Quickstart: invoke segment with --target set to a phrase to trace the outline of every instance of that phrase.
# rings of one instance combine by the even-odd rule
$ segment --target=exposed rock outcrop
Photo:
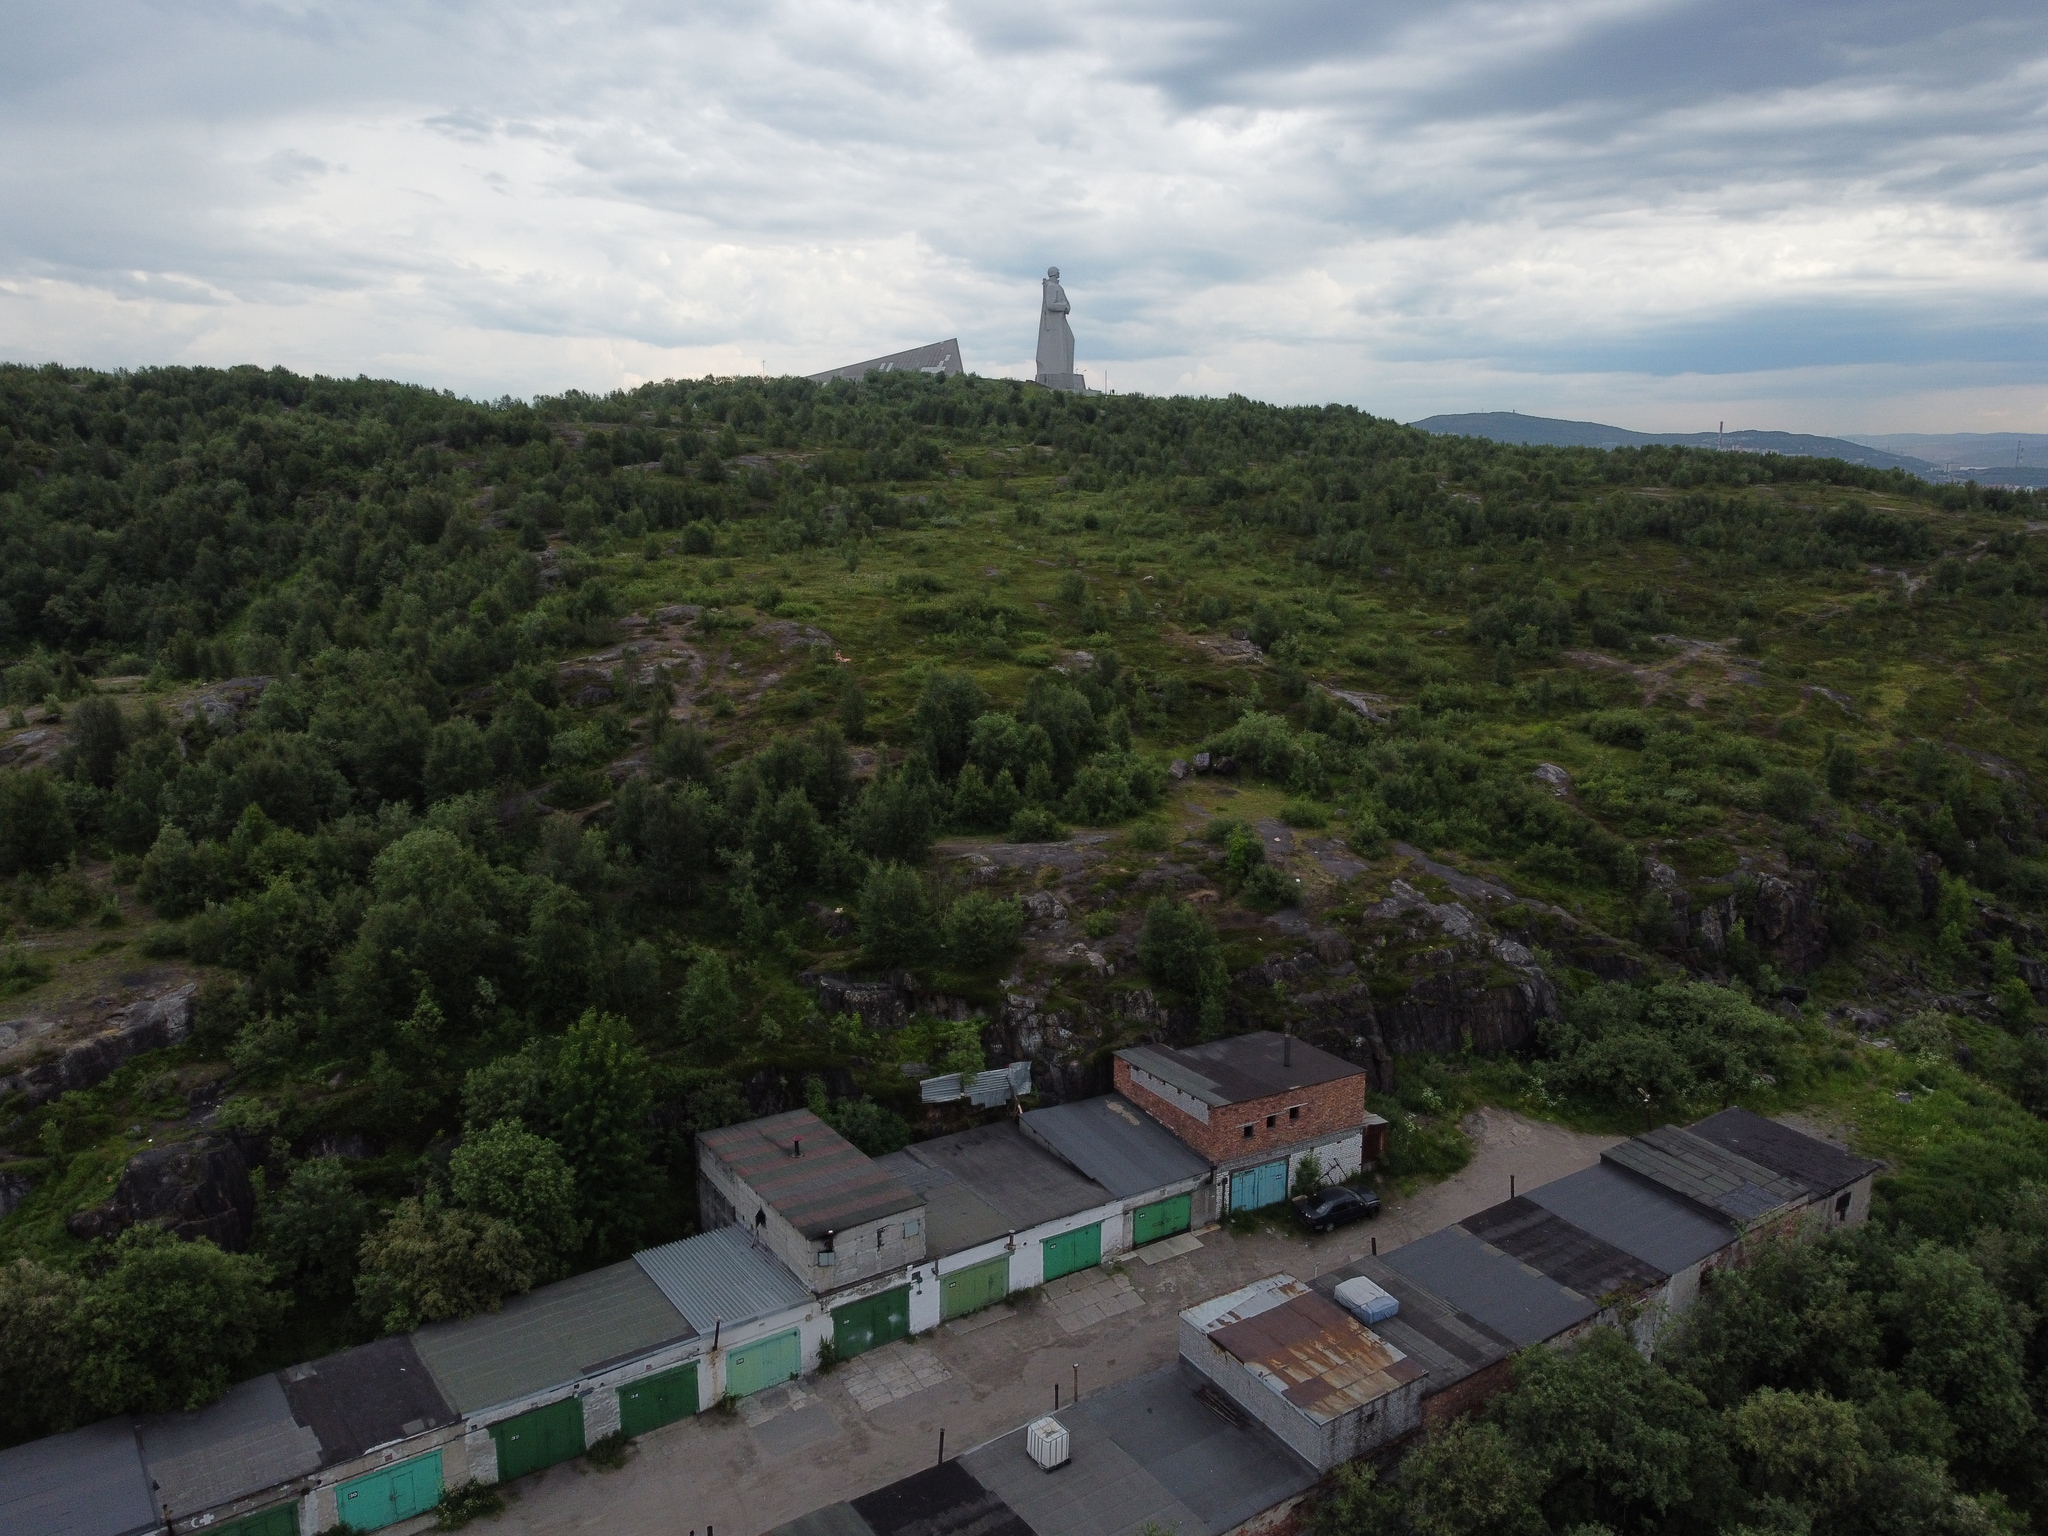
[[[209,1239],[228,1252],[245,1250],[254,1231],[256,1203],[248,1159],[236,1138],[213,1136],[146,1150],[131,1158],[108,1204],[73,1214],[67,1221],[68,1230],[81,1239],[109,1237],[144,1222],[160,1225],[182,1240]]]
[[[68,1091],[95,1086],[140,1052],[176,1045],[188,1036],[192,1023],[194,986],[189,983],[173,991],[136,1002],[106,1015],[106,1029],[65,1049],[57,1058],[0,1079],[0,1094],[16,1091],[25,1094],[29,1107],[41,1106]]]

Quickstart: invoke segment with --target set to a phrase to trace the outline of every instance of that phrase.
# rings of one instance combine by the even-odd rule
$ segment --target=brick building
[[[1113,1069],[1116,1090],[1208,1160],[1216,1171],[1220,1202],[1227,1186],[1227,1209],[1254,1209],[1285,1198],[1303,1156],[1314,1153],[1327,1181],[1337,1181],[1375,1163],[1385,1150],[1386,1122],[1366,1110],[1366,1070],[1298,1040],[1266,1031],[1179,1049],[1156,1045],[1116,1051]]]

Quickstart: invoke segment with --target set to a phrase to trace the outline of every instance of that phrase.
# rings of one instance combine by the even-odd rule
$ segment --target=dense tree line
[[[1961,619],[2004,636],[2035,632],[2042,567],[2018,533],[1952,550],[1903,507],[2024,513],[2012,498],[1835,464],[1661,448],[1607,454],[1440,440],[1346,408],[1069,396],[978,379],[676,381],[612,395],[475,403],[405,386],[254,371],[1,369],[0,684],[11,730],[62,727],[61,761],[0,772],[0,878],[23,928],[120,922],[116,885],[152,909],[148,952],[209,968],[189,1055],[232,1072],[218,1126],[272,1151],[255,1245],[240,1255],[139,1231],[83,1251],[59,1243],[0,1272],[0,1362],[37,1389],[9,1401],[9,1433],[206,1399],[280,1336],[334,1342],[314,1320],[349,1315],[348,1337],[477,1311],[689,1220],[693,1133],[750,1116],[749,1073],[779,1075],[865,1149],[901,1147],[911,1127],[847,1075],[877,1049],[857,1018],[825,1016],[793,978],[821,954],[876,971],[912,966],[985,998],[1018,950],[1021,908],[926,869],[933,840],[952,832],[1034,840],[1127,823],[1133,848],[1164,849],[1165,744],[1197,742],[1369,856],[1398,838],[1501,860],[1536,887],[1591,902],[1648,944],[1674,920],[1638,844],[1752,818],[1818,877],[1836,950],[1899,935],[1945,974],[1999,990],[2008,1029],[1975,1043],[1971,1078],[2039,1108],[2048,1076],[2018,953],[1979,931],[1984,904],[2048,905],[2037,806],[2022,781],[1927,739],[1877,761],[1846,744],[1690,718],[1556,665],[1574,645],[1642,659],[1677,622],[1652,584],[1605,590],[1556,580],[1559,549],[1657,546],[1711,568],[1834,577],[1874,562],[1927,566],[1924,588],[1826,617],[1832,644]],[[907,685],[802,649],[784,667],[805,708],[740,742],[673,714],[677,677],[616,666],[599,685],[564,681],[563,657],[616,643],[639,570],[683,560],[704,636],[825,616],[733,563],[822,551],[852,579],[875,538],[949,539],[967,508],[1019,532],[1116,530],[1172,551],[1153,578],[1065,560],[1043,599],[918,565],[891,578],[887,624],[920,657]],[[1546,1091],[1605,1106],[1678,1111],[1809,1070],[1795,1029],[1765,1007],[1779,979],[1739,932],[1731,961],[1750,988],[1577,986],[1534,1063]],[[1166,896],[1148,903],[1137,955],[1147,979],[1212,1033],[1238,1027],[1224,942],[1202,909]],[[110,1109],[156,1092],[138,1067],[31,1115],[0,1105],[5,1145],[50,1180],[118,1135]],[[1219,815],[1199,858],[1230,902],[1268,912],[1297,898],[1247,823]],[[1480,721],[1568,733],[1607,755],[1566,799],[1537,784]],[[1465,608],[1456,654],[1397,627],[1361,639],[1359,582]],[[1227,685],[1144,651],[1166,623],[1203,636],[1239,630],[1266,666]],[[949,1072],[983,1065],[977,1027],[919,1021],[913,1060]],[[1678,1402],[1700,1422],[1736,1408],[1677,1367],[1626,1387]],[[1341,665],[1387,680],[1405,702],[1363,714],[1315,683]],[[1638,1520],[1642,1510],[1534,1486],[1525,1500],[1547,1518]],[[1942,1453],[1934,1486],[1990,1495],[2012,1466]],[[1723,1431],[1722,1513],[1770,1491]],[[1750,657],[1774,616],[1713,596]],[[319,1139],[355,1137],[385,1151],[371,1159],[291,1154]],[[1892,1399],[1830,1380],[1825,1389],[1877,1425]],[[40,980],[31,952],[0,950],[0,991]],[[1882,1299],[1907,1283],[1866,1254],[1854,1283]],[[1855,1419],[1870,1457],[1928,1456]],[[1032,669],[1007,693],[975,676],[991,658]],[[1458,1444],[1508,1446],[1524,1429],[1490,1419]],[[1917,1027],[1953,1053],[1963,1026],[1932,1014]],[[1754,1387],[1812,1396],[1815,1381],[1781,1373]]]

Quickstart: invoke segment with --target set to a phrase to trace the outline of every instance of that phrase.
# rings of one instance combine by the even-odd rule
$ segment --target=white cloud
[[[1004,6],[935,0],[768,0],[762,4],[534,6],[112,5],[11,18],[0,86],[0,353],[114,365],[239,361],[402,376],[492,397],[715,371],[808,371],[955,333],[981,372],[1027,372],[1039,272],[1059,263],[1075,302],[1081,364],[1122,388],[1350,401],[1399,417],[1501,405],[1672,428],[1720,411],[1734,423],[1836,431],[2005,427],[2048,408],[2046,228],[2048,17],[2024,6],[1590,0],[1409,6],[1341,0]]]

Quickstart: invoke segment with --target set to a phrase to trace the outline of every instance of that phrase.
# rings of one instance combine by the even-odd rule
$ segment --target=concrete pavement
[[[519,1536],[598,1532],[644,1535],[716,1531],[752,1536],[821,1506],[865,1493],[935,1462],[942,1428],[949,1457],[1013,1429],[1079,1387],[1084,1394],[1169,1364],[1176,1355],[1177,1313],[1187,1305],[1282,1269],[1304,1279],[1363,1255],[1374,1238],[1387,1251],[1508,1198],[1510,1174],[1522,1192],[1591,1164],[1617,1137],[1587,1136],[1489,1108],[1465,1121],[1476,1147],[1473,1161],[1460,1174],[1387,1205],[1380,1219],[1316,1237],[1276,1224],[1243,1237],[1212,1230],[1174,1256],[1149,1264],[1135,1257],[1014,1296],[994,1309],[867,1354],[834,1371],[747,1399],[734,1414],[715,1410],[640,1438],[622,1470],[598,1472],[579,1459],[511,1485],[512,1507],[491,1526]]]

